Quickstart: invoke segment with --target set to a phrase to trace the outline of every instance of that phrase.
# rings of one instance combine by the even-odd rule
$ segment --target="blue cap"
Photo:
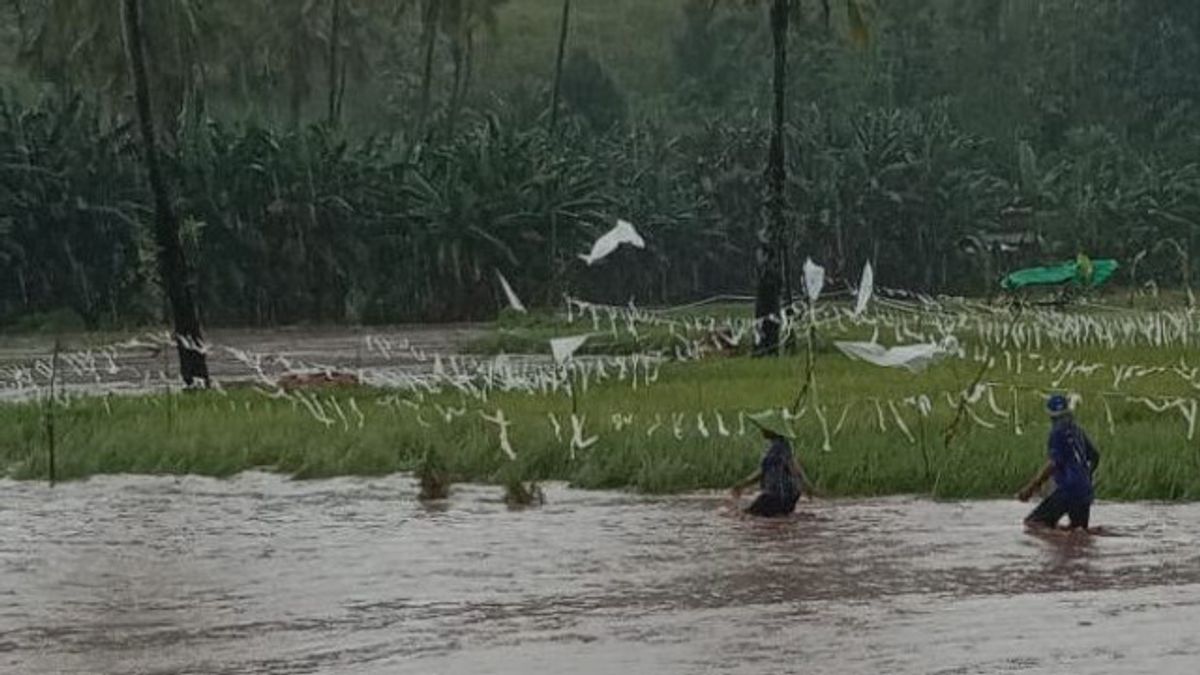
[[[1056,393],[1050,396],[1046,402],[1046,410],[1051,417],[1056,417],[1069,412],[1069,400],[1064,394]]]

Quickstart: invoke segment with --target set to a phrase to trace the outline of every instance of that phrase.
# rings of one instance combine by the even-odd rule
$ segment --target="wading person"
[[[1069,519],[1069,529],[1089,530],[1090,507],[1093,501],[1093,474],[1099,462],[1099,454],[1082,429],[1074,421],[1067,398],[1060,394],[1054,394],[1047,399],[1046,408],[1051,418],[1051,428],[1048,441],[1048,459],[1040,471],[1018,494],[1018,500],[1027,501],[1052,477],[1056,487],[1024,520],[1026,527],[1038,529],[1054,529],[1065,514]]]
[[[775,417],[750,418],[760,430],[763,438],[768,444],[758,470],[732,488],[732,495],[735,501],[739,499],[743,490],[756,484],[760,486],[760,493],[744,513],[767,518],[785,516],[792,513],[798,500],[802,493],[812,494],[811,486],[803,469],[796,459],[788,438],[787,427],[783,420]]]

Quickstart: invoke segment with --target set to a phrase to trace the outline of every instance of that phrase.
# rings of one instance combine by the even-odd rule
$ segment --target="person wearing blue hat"
[[[732,496],[735,501],[739,499],[743,490],[756,484],[760,486],[760,493],[744,512],[750,515],[769,518],[786,516],[792,513],[798,500],[803,492],[811,493],[811,486],[802,467],[796,459],[788,437],[793,435],[786,420],[779,418],[776,413],[748,418],[760,431],[768,445],[760,464],[760,468],[749,477],[732,488]]]
[[[1100,455],[1084,431],[1074,421],[1069,400],[1065,395],[1056,393],[1047,398],[1046,409],[1052,421],[1048,442],[1048,459],[1042,469],[1018,494],[1018,500],[1026,502],[1052,477],[1056,487],[1025,519],[1026,526],[1032,528],[1056,528],[1064,515],[1069,517],[1069,529],[1088,530],[1091,506],[1094,497],[1092,477],[1099,462]]]

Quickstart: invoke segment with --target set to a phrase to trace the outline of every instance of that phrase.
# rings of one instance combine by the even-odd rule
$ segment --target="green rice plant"
[[[414,472],[436,495],[448,481],[476,481],[507,485],[561,479],[579,487],[665,492],[722,488],[754,468],[764,444],[745,423],[747,414],[790,407],[808,366],[808,354],[769,359],[736,356],[653,362],[611,356],[575,361],[568,387],[560,370],[539,373],[558,378],[554,387],[431,377],[428,386],[391,390],[357,387],[272,393],[251,388],[172,395],[63,399],[55,411],[57,477],[67,481],[99,473],[190,473],[221,476],[261,467],[301,478]],[[1043,459],[1048,421],[1041,409],[1046,392],[1063,389],[1083,397],[1077,416],[1104,453],[1098,492],[1107,499],[1191,499],[1200,493],[1200,443],[1197,439],[1200,369],[1190,365],[1196,324],[1188,313],[1137,312],[1024,314],[912,315],[879,311],[860,323],[842,321],[831,312],[822,325],[821,339],[861,338],[868,327],[912,341],[937,329],[937,321],[951,322],[966,346],[966,358],[945,358],[919,373],[880,367],[820,348],[813,352],[815,395],[791,410],[796,450],[821,493],[833,495],[924,494],[947,498],[1008,496]],[[42,478],[47,471],[40,403],[0,404],[0,465],[13,478]]]

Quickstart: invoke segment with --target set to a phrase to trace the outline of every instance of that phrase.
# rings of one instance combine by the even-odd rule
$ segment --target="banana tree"
[[[6,305],[7,313],[52,311],[63,308],[73,309],[91,329],[106,319],[116,321],[118,312],[132,316],[145,280],[139,262],[140,230],[137,218],[144,192],[135,189],[136,168],[124,150],[128,143],[124,127],[111,128],[97,108],[77,96],[51,98],[32,108],[0,99],[0,305]]]

